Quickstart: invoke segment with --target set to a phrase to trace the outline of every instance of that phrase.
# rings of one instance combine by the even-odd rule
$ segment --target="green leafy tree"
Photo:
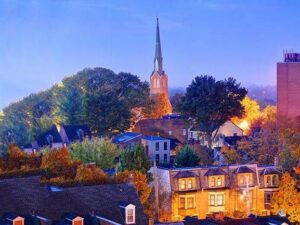
[[[143,145],[136,144],[131,151],[131,149],[126,149],[122,151],[120,159],[120,163],[119,170],[123,171],[128,170],[133,171],[133,170],[142,172],[144,174],[148,174],[151,164],[150,160],[147,154]]]
[[[76,142],[72,144],[71,145],[71,158],[73,159],[77,159],[84,163],[88,163],[95,162],[97,166],[103,169],[110,169],[116,167],[116,159],[119,155],[119,151],[113,143],[108,139],[104,139],[96,138],[91,139],[86,138],[81,142]]]
[[[190,118],[193,124],[193,125],[200,126],[200,128],[206,135],[208,139],[208,145],[210,149],[212,145],[213,135],[214,131],[219,129],[219,127],[235,116],[240,117],[244,114],[244,109],[241,102],[247,94],[247,90],[239,85],[234,78],[229,78],[221,81],[217,81],[211,76],[197,76],[188,87],[182,101],[180,108],[182,113],[186,118]],[[218,132],[215,132],[215,136]]]
[[[199,165],[200,159],[199,155],[188,145],[185,145],[178,153],[175,159],[175,163],[177,167],[191,167]]]

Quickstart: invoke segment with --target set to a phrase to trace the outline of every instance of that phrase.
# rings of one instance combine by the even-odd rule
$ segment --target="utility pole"
[[[158,176],[157,171],[156,160],[154,160],[153,173],[154,177],[154,181],[155,197],[155,221],[159,221],[159,200],[158,183]]]

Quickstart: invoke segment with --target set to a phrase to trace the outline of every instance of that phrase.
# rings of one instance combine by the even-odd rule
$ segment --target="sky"
[[[69,76],[87,67],[101,67],[108,68],[116,72],[129,72],[138,76],[143,80],[148,80],[153,69],[156,17],[159,17],[164,69],[168,75],[170,87],[186,87],[195,76],[203,74],[213,75],[218,79],[222,79],[232,76],[244,85],[256,84],[261,85],[276,85],[276,63],[282,60],[283,49],[293,49],[300,52],[300,19],[299,15],[300,1],[296,0],[156,0],[148,1],[130,0],[0,0],[0,109],[32,93],[44,90],[61,81],[65,76]]]

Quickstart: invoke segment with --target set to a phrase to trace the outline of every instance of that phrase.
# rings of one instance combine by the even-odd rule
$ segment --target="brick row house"
[[[35,177],[15,178],[0,180],[0,225],[125,225],[129,224],[134,225],[145,225],[149,222],[144,212],[137,193],[133,186],[129,184],[108,184],[88,186],[81,186],[61,188],[54,186],[49,186],[40,184],[40,176],[33,176]]]
[[[161,204],[164,205],[164,208],[170,210],[170,221],[181,221],[187,216],[196,217],[202,219],[207,217],[232,216],[236,211],[261,215],[270,215],[270,203],[273,193],[277,191],[279,186],[280,170],[273,166],[263,167],[259,167],[255,164],[249,165],[238,165],[213,167],[173,168],[167,168],[157,167],[160,194],[165,193],[165,198]]]

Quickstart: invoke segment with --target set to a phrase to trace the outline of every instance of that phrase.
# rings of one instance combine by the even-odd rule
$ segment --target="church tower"
[[[159,26],[159,22],[157,17],[156,36],[156,45],[155,50],[154,65],[154,69],[150,77],[150,93],[152,96],[158,94],[165,94],[168,98],[168,77],[164,70],[163,69],[163,61],[161,47],[160,37]]]

